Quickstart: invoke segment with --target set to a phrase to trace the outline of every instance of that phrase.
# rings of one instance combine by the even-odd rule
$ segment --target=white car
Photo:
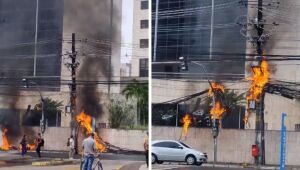
[[[159,164],[163,163],[164,161],[171,162],[187,162],[187,164],[192,165],[196,164],[197,165],[202,165],[202,163],[206,163],[207,161],[207,154],[205,153],[200,152],[191,148],[185,144],[179,141],[171,140],[155,140],[157,141],[152,141],[152,164],[158,163]]]

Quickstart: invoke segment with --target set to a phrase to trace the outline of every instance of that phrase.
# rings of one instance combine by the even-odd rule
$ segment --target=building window
[[[141,1],[141,9],[143,10],[148,9],[148,1]]]
[[[148,59],[140,59],[140,63],[139,66],[140,64],[139,75],[141,77],[148,77]]]
[[[295,131],[300,131],[300,124],[295,124]]]
[[[148,39],[140,39],[140,48],[148,48]]]
[[[141,20],[140,23],[140,28],[143,29],[147,29],[148,27],[148,20]]]

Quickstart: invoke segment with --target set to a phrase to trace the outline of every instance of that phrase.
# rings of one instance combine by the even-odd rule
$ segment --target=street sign
[[[256,109],[256,101],[254,100],[249,100],[248,103],[248,108],[251,109]]]
[[[284,113],[282,113],[282,118],[281,133],[281,138],[280,153],[280,170],[285,170],[285,160],[286,152],[285,154],[286,150],[286,133],[285,118],[287,115]]]

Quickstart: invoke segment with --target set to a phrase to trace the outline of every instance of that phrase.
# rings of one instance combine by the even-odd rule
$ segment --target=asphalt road
[[[104,160],[126,160],[139,161],[143,161],[145,160],[145,156],[142,154],[134,154],[128,153],[130,154],[125,154],[107,153],[101,153],[101,159]],[[62,158],[67,159],[68,157],[68,152],[64,152],[46,151],[42,151],[41,156],[47,158]],[[37,157],[36,153],[34,152],[29,152],[28,155],[33,157]],[[78,159],[82,158],[81,157],[81,155],[75,155],[74,157]]]
[[[29,152],[25,157],[21,157],[20,153],[16,152],[1,152],[0,155],[0,167],[20,166],[23,165],[31,165],[33,161],[34,162],[47,161],[59,158],[68,158],[68,154],[65,152],[44,151],[43,153],[42,151],[42,158],[37,157],[35,152]],[[145,161],[145,157],[144,155],[132,154],[122,154],[106,153],[102,153],[100,157],[102,158],[100,159],[104,161],[121,162],[134,162],[139,161],[143,162]],[[77,157],[79,161],[80,157],[78,154]]]

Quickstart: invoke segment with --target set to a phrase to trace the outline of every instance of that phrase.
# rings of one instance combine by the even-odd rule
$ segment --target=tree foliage
[[[133,109],[132,105],[129,105],[124,102],[112,100],[110,105],[108,109],[110,114],[109,117],[109,123],[111,128],[119,128],[122,126],[132,126],[133,122],[133,115],[131,114]]]
[[[132,99],[136,100],[137,106],[137,113],[136,118],[137,124],[141,124],[140,123],[144,125],[148,122],[148,85],[146,84],[141,84],[136,80],[134,80],[134,83],[127,85],[122,92],[123,95],[125,95],[126,99]]]
[[[62,105],[63,107],[62,101],[57,101],[53,100],[50,98],[45,98],[43,99],[44,107],[44,115],[48,122],[48,126],[55,126],[57,117],[58,115],[60,118],[60,115],[62,111]],[[24,125],[28,125],[39,126],[41,117],[42,117],[42,106],[41,102],[39,103],[37,103],[32,110],[24,115],[23,123]]]

